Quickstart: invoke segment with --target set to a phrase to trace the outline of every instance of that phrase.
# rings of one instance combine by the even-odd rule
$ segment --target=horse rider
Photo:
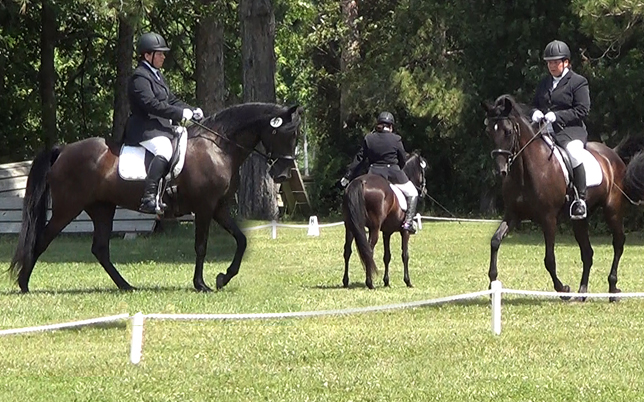
[[[397,186],[405,195],[407,202],[407,209],[402,229],[412,234],[416,233],[413,223],[413,218],[416,213],[418,201],[418,191],[402,169],[406,162],[406,152],[402,143],[401,136],[394,132],[394,117],[391,113],[384,111],[377,117],[377,124],[374,130],[365,136],[362,146],[349,166],[345,175],[338,183],[341,188],[345,188],[351,180],[361,173],[365,165],[369,164],[369,173],[381,176]]]
[[[204,117],[203,112],[200,108],[194,108],[178,99],[171,91],[160,71],[165,59],[165,52],[170,50],[164,38],[157,33],[149,32],[140,36],[137,45],[137,53],[139,57],[139,62],[128,82],[128,96],[131,112],[126,124],[124,139],[126,145],[141,145],[154,155],[149,167],[145,181],[145,187],[139,210],[145,213],[156,213],[157,205],[156,199],[160,181],[169,171],[169,162],[173,152],[171,139],[185,129],[176,127],[177,123],[185,125],[190,119],[199,120]]]
[[[571,219],[583,219],[587,216],[586,195],[586,172],[582,161],[583,153],[588,136],[584,120],[588,114],[591,106],[588,82],[586,78],[572,71],[570,60],[572,54],[567,44],[558,40],[554,40],[545,47],[543,58],[546,62],[550,74],[543,78],[538,85],[533,102],[532,121],[536,123],[545,123],[548,131],[554,138],[555,142],[566,150],[569,154],[573,169],[573,182],[576,189],[576,197],[571,206],[570,211]]]

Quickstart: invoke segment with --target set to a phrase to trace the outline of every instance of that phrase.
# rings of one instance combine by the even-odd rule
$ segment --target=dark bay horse
[[[545,243],[545,267],[551,276],[556,292],[570,292],[570,286],[562,284],[557,275],[554,249],[557,219],[561,214],[567,216],[569,203],[565,178],[560,165],[542,135],[541,130],[534,129],[525,113],[527,109],[508,95],[503,95],[496,100],[494,104],[482,103],[486,113],[486,131],[494,143],[493,157],[496,171],[502,176],[502,195],[505,209],[502,221],[491,240],[491,254],[489,272],[490,281],[497,280],[497,255],[502,240],[523,220],[531,220],[542,227]],[[626,197],[637,198],[634,194],[628,194],[623,190],[633,188],[633,174],[627,174],[627,166],[614,150],[600,143],[588,142],[587,149],[599,162],[603,178],[598,186],[588,188],[587,202],[590,212],[602,206],[604,218],[612,234],[614,255],[608,280],[610,293],[620,293],[616,285],[618,265],[624,248],[625,238],[623,224],[624,209],[629,203]],[[593,262],[593,250],[589,240],[588,220],[571,220],[575,238],[580,247],[583,266],[579,292],[587,293],[590,270]],[[636,162],[628,165],[629,173],[641,169]]]
[[[385,286],[389,286],[389,263],[391,259],[390,242],[391,235],[396,232],[400,232],[402,239],[402,258],[404,266],[404,281],[408,287],[412,287],[408,270],[409,252],[408,254],[409,232],[400,229],[406,213],[401,209],[397,198],[388,181],[379,175],[365,174],[354,179],[347,187],[343,200],[343,212],[345,228],[345,235],[344,254],[345,268],[343,280],[343,287],[349,287],[349,260],[352,253],[352,245],[354,238],[363,265],[366,271],[366,286],[370,289],[374,288],[372,278],[373,274],[377,273],[377,268],[373,258],[373,250],[378,240],[379,232],[383,233],[385,271],[383,281]],[[403,170],[417,189],[422,198],[426,193],[425,178],[426,160],[416,153],[412,153],[409,157]],[[365,230],[365,225],[369,230],[369,236],[368,241]]]
[[[189,128],[187,152],[183,169],[174,182],[177,191],[175,196],[164,195],[164,201],[175,216],[194,212],[196,262],[193,283],[197,291],[211,291],[202,278],[210,224],[213,219],[236,239],[236,250],[233,260],[226,272],[217,274],[216,288],[221,289],[238,273],[242,257],[246,248],[246,238],[233,219],[229,210],[228,201],[237,189],[239,167],[260,141],[265,147],[267,161],[270,165],[269,173],[278,184],[290,176],[301,118],[302,109],[298,106],[287,107],[268,103],[248,103],[230,107]],[[120,145],[100,138],[90,138],[43,151],[34,160],[28,179],[23,210],[23,219],[18,246],[9,269],[23,293],[29,291],[28,283],[36,261],[58,234],[83,211],[89,215],[94,225],[92,252],[119,289],[128,290],[134,289],[119,273],[110,260],[109,243],[116,206],[137,210],[144,187],[143,181],[125,181],[117,173]],[[51,217],[47,222],[46,214],[49,197],[51,201]]]

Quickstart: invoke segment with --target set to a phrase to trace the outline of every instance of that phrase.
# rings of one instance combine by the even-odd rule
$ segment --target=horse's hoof
[[[570,288],[568,285],[564,285],[561,291],[558,292],[562,293],[570,293]],[[561,296],[561,300],[567,301],[571,300],[571,296]]]
[[[202,283],[203,284],[197,285],[195,285],[195,290],[198,292],[203,292],[205,293],[212,292],[212,289],[208,286]]]
[[[408,288],[412,288],[414,287],[412,283],[410,282],[406,282],[406,284]]]
[[[25,287],[26,288],[21,288],[20,291],[22,294],[26,294],[29,293],[29,289]]]
[[[613,303],[621,301],[620,300],[620,298],[615,296],[616,297],[611,297],[609,298],[609,302]],[[615,291],[610,293],[621,293],[621,290],[619,289],[615,289]]]
[[[366,283],[366,286],[367,288],[372,290],[375,289],[375,288],[372,283]]]
[[[221,290],[226,284],[225,279],[225,274],[221,273],[219,273],[216,278],[216,286],[217,290]]]

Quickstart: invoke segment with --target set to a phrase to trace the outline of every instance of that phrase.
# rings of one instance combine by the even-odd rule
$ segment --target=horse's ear
[[[509,115],[513,108],[513,104],[509,97],[505,97],[503,100],[503,102],[502,115],[507,116]]]
[[[299,105],[298,104],[290,106],[287,113],[290,115],[292,115],[295,113],[300,114],[303,112],[303,108]]]
[[[488,100],[483,100],[485,101],[481,101],[480,104],[484,111],[489,115],[494,107],[492,103]]]

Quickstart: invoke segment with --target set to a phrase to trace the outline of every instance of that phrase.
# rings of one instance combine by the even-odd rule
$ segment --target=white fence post
[[[319,236],[320,234],[318,221],[317,216],[311,216],[310,215],[307,235],[310,236]]]
[[[133,316],[132,327],[130,358],[131,363],[136,365],[140,362],[142,353],[143,326],[144,322],[144,317],[142,313],[138,312]]]
[[[418,230],[422,230],[422,221],[420,213],[417,213],[414,218],[416,219],[417,225]]]
[[[493,292],[491,296],[492,308],[492,318],[491,322],[492,330],[495,335],[499,335],[501,332],[501,310],[502,288],[502,283],[497,280],[491,283],[491,289]]]
[[[274,220],[272,220],[271,223],[271,233],[272,239],[276,239],[277,235],[277,222]]]

